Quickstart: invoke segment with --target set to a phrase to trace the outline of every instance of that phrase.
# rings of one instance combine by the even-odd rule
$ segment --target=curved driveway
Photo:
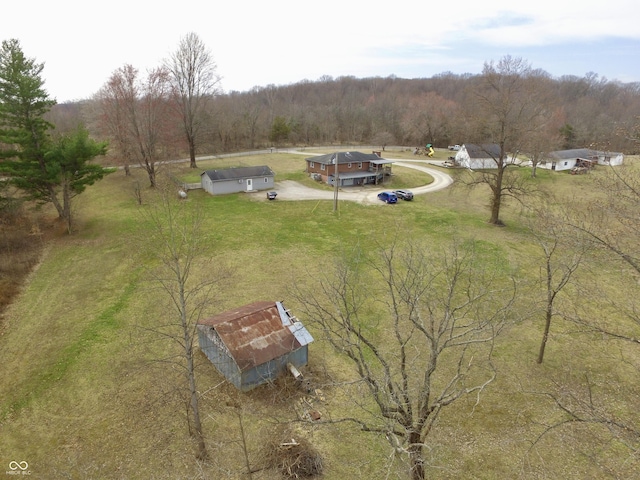
[[[276,182],[274,190],[278,193],[277,199],[288,200],[332,200],[334,197],[334,191],[320,190],[308,187],[294,181],[288,180]],[[416,195],[437,191],[448,187],[454,181],[449,175],[433,168],[426,166],[432,162],[421,160],[412,160],[388,159],[394,161],[396,165],[403,167],[411,168],[422,171],[430,175],[434,178],[433,182],[427,185],[412,187],[411,191]],[[346,200],[369,204],[379,203],[377,197],[378,193],[389,189],[379,188],[371,186],[356,187],[345,187],[338,191],[338,200]]]

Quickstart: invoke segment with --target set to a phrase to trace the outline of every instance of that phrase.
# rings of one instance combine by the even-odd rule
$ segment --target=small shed
[[[238,167],[223,169],[217,169],[204,171],[201,175],[201,183],[203,189],[213,195],[234,193],[241,192],[248,192],[273,189],[275,173],[267,166],[252,166],[250,167]]]
[[[287,310],[281,302],[260,301],[199,321],[197,327],[200,348],[218,370],[223,375],[241,391],[248,391],[262,384],[273,380],[292,366],[296,369],[306,365],[308,361],[308,344],[312,342],[313,338],[300,321]]]

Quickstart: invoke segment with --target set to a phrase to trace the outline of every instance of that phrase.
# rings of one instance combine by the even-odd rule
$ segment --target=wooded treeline
[[[229,152],[273,147],[333,144],[348,144],[424,146],[427,142],[441,148],[451,144],[484,140],[477,123],[468,121],[473,115],[473,96],[482,79],[482,75],[443,73],[429,78],[415,79],[387,78],[323,77],[316,81],[303,80],[292,85],[255,87],[251,91],[223,93],[208,98],[202,113],[202,126],[198,154]],[[544,91],[554,109],[548,112],[550,134],[554,134],[554,148],[584,148],[592,145],[629,154],[638,153],[633,143],[618,132],[633,123],[640,114],[640,83],[621,83],[590,73],[583,77],[565,76],[554,78],[544,71],[532,70],[533,88]],[[81,119],[97,138],[108,139],[97,95],[94,99],[74,104],[55,105],[51,121],[63,130]],[[176,145],[180,126],[177,120],[171,124],[177,130],[164,136],[170,143],[161,148],[169,155],[187,152],[187,145]]]

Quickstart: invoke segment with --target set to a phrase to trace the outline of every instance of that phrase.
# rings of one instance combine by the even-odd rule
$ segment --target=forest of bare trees
[[[270,85],[257,87],[245,92],[211,93],[198,111],[199,139],[196,154],[229,152],[272,147],[335,144],[397,145],[420,146],[430,143],[437,147],[445,147],[450,144],[483,141],[482,131],[478,129],[478,114],[477,93],[487,82],[486,71],[475,75],[459,75],[446,72],[429,78],[405,79],[390,77],[383,78],[323,77],[315,81],[303,80],[297,83],[281,86]],[[540,127],[519,143],[534,151],[588,147],[592,145],[629,154],[637,153],[634,143],[615,133],[634,123],[640,112],[640,84],[611,81],[594,73],[588,73],[584,77],[566,76],[555,78],[543,71],[533,69],[523,59],[506,59],[514,63],[525,63],[523,71],[531,82],[520,94],[543,99],[553,108],[539,109],[545,116],[544,137],[539,139]],[[74,119],[84,121],[98,138],[113,141],[112,146],[120,144],[109,134],[108,118],[96,107],[102,96],[97,92],[95,97],[76,104],[57,105],[52,112],[52,122],[62,129]],[[176,131],[172,134],[164,133],[175,144],[175,139],[184,134],[184,126],[176,118],[169,124]],[[161,153],[175,155],[175,150],[166,148]],[[189,155],[189,148],[185,143],[183,156]],[[166,102],[176,101],[167,93]],[[106,89],[112,79],[104,79]]]

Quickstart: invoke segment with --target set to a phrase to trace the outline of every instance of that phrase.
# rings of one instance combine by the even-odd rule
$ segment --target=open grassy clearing
[[[7,312],[0,348],[0,461],[27,461],[35,478],[245,478],[238,420],[244,421],[251,461],[257,461],[266,438],[275,431],[274,419],[293,420],[295,405],[303,395],[285,380],[240,396],[200,354],[199,383],[210,460],[197,464],[184,419],[186,407],[176,388],[181,374],[173,367],[152,361],[172,352],[170,344],[143,329],[166,320],[171,308],[146,271],[149,245],[140,240],[145,227],[134,198],[134,182],[147,185],[143,172],[135,169],[133,179],[116,172],[86,191],[77,207],[79,233],[53,242],[19,298]],[[206,276],[210,262],[223,262],[233,268],[234,276],[207,315],[257,300],[283,300],[296,312],[288,294],[293,282],[306,282],[325,267],[332,256],[356,243],[370,249],[399,232],[438,249],[455,235],[479,240],[521,275],[523,287],[539,273],[534,257],[539,254],[519,223],[516,205],[505,207],[506,229],[487,226],[486,191],[467,192],[456,187],[389,208],[371,208],[342,200],[338,216],[332,213],[332,201],[253,202],[246,193],[213,198],[201,191],[189,192],[189,205],[206,211],[206,249],[196,275]],[[473,410],[473,398],[444,411],[432,435],[431,474],[437,478],[598,478],[602,472],[587,457],[596,449],[621,477],[632,478],[639,465],[628,460],[620,444],[599,444],[599,429],[555,431],[529,451],[543,424],[558,414],[546,398],[532,393],[548,389],[550,377],[579,385],[586,368],[602,394],[623,413],[638,407],[638,385],[628,383],[635,373],[619,361],[621,352],[630,360],[638,359],[638,352],[570,333],[571,324],[555,323],[544,365],[535,365],[543,317],[534,315],[506,331],[495,350],[499,377]],[[346,423],[327,426],[297,425],[320,451],[326,461],[326,479],[402,477],[406,459],[393,457],[385,438],[361,432]],[[336,386],[354,378],[348,363],[334,353],[312,329],[317,341],[310,345],[309,377],[323,389],[323,399],[315,403],[326,419],[357,412],[351,400],[363,394],[355,386],[345,390]],[[291,179],[317,185],[301,173],[303,157],[281,154],[200,161],[201,170],[225,166],[269,164],[277,174],[276,181]],[[589,177],[539,172],[539,181],[564,198],[585,198],[589,193]],[[411,187],[421,178],[398,168],[397,187]],[[538,299],[535,291],[524,294],[517,317]],[[171,165],[172,174],[186,180],[192,173],[185,165]],[[254,479],[280,478],[276,471],[263,470],[253,474]],[[602,280],[620,288],[613,266]],[[143,199],[149,203],[153,197],[144,187]]]

